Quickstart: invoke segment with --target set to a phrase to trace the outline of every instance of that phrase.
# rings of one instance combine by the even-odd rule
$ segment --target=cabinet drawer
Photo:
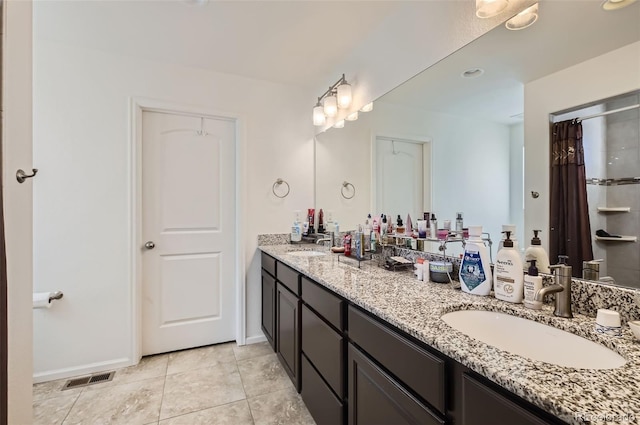
[[[419,425],[430,425],[445,424],[444,420],[432,412],[399,384],[352,345],[348,343],[348,369],[349,373],[348,408],[348,425],[385,424],[400,425],[404,424]]]
[[[343,337],[334,330],[305,305],[302,305],[302,351],[308,358],[337,395],[342,399],[344,396],[344,369],[343,360],[344,348]]]
[[[343,309],[343,300],[331,293],[327,290],[303,276],[301,278],[301,289],[303,301],[316,311],[316,312],[340,331],[344,330]]]
[[[293,269],[287,266],[280,262],[277,262],[276,271],[276,279],[280,282],[296,295],[299,296],[300,294],[300,280],[299,273]]]
[[[301,357],[301,366],[302,386],[301,395],[309,411],[318,425],[339,425],[344,423],[344,411],[343,404],[335,396],[306,358],[304,354]]]
[[[270,274],[275,277],[276,275],[276,260],[272,257],[262,252],[261,257],[261,265],[263,269],[264,269]]]
[[[540,425],[553,423],[542,419],[480,382],[465,373],[463,376],[462,413],[464,425],[483,425],[489,423],[493,425],[509,425],[513,424],[524,425]]]
[[[348,328],[349,338],[375,359],[407,386],[442,413],[446,413],[445,398],[445,362],[441,359],[423,349],[391,329],[350,306],[348,310]]]

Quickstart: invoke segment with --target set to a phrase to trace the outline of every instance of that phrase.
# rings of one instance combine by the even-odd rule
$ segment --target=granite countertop
[[[359,306],[420,340],[514,393],[571,424],[598,423],[634,424],[640,422],[640,342],[636,341],[628,326],[624,326],[622,337],[607,337],[594,332],[595,318],[575,313],[573,320],[553,317],[551,305],[545,305],[542,310],[530,310],[519,304],[508,303],[494,298],[469,295],[444,284],[417,281],[410,272],[392,272],[379,267],[375,261],[363,261],[359,269],[355,260],[327,252],[325,256],[300,257],[288,253],[305,249],[322,250],[313,246],[287,245],[259,246],[263,251],[295,269]],[[445,313],[465,309],[491,310],[530,319],[562,329],[607,346],[626,359],[627,363],[620,368],[605,370],[568,368],[530,359],[509,353],[476,340],[452,328],[439,318]]]

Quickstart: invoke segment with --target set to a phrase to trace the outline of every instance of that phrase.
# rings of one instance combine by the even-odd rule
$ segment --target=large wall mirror
[[[341,230],[353,229],[365,220],[368,213],[384,213],[405,218],[408,212],[413,218],[425,211],[435,212],[439,220],[455,220],[457,211],[463,212],[465,225],[481,224],[495,242],[499,241],[502,224],[516,224],[520,249],[529,245],[531,229],[525,229],[525,200],[524,179],[546,181],[549,171],[546,166],[525,171],[525,133],[527,113],[524,109],[524,95],[527,84],[640,40],[640,1],[618,11],[606,12],[595,1],[541,2],[538,21],[531,27],[518,31],[511,31],[499,26],[406,82],[375,101],[372,112],[361,112],[357,121],[346,122],[344,128],[332,128],[316,136],[316,208],[322,208],[340,223]],[[379,205],[393,187],[393,205]],[[551,97],[564,96],[560,91],[544,94]],[[422,199],[413,198],[417,190],[421,191]],[[345,197],[344,182],[350,183]],[[494,257],[498,243],[493,244]],[[602,75],[604,80],[615,76]],[[550,143],[546,138],[540,146]]]

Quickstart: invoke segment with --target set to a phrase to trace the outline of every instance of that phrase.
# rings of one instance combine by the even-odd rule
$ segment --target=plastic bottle
[[[437,219],[435,213],[432,213],[431,218],[431,223],[430,227],[431,231],[430,237],[434,239],[438,238],[437,237],[438,224]]]
[[[455,229],[458,236],[461,237],[463,236],[463,213],[461,212],[457,212],[456,215],[456,227]]]
[[[519,252],[514,247],[513,241],[510,239],[511,231],[505,231],[506,236],[503,248],[498,251],[494,268],[494,288],[495,298],[514,303],[522,303],[524,294],[524,282],[523,267]]]
[[[537,268],[539,272],[550,274],[549,264],[550,266],[549,258],[547,253],[541,245],[541,241],[537,234],[542,230],[533,230],[534,236],[531,240],[531,245],[526,249],[524,254],[525,258],[525,261],[536,260]]]
[[[371,214],[368,214],[368,215],[365,221],[364,230],[364,249],[365,251],[369,251],[371,250],[371,246],[370,237],[373,227],[372,226],[372,221]]]
[[[300,212],[301,211],[297,210],[294,213],[294,222],[292,226],[290,238],[291,242],[300,242],[302,238],[302,227],[299,221],[299,216]]]
[[[476,295],[486,296],[490,294],[492,286],[492,275],[490,265],[490,258],[488,250],[482,240],[482,226],[469,226],[469,238],[465,246],[465,250],[460,269],[459,276],[462,291],[468,293]]]
[[[534,301],[535,293],[542,288],[542,277],[538,275],[538,270],[536,266],[536,260],[529,260],[530,265],[528,270],[528,274],[524,278],[524,300],[523,302],[525,307],[538,310],[542,308],[542,301]]]
[[[350,233],[347,233],[344,238],[343,243],[345,250],[344,252],[345,256],[351,256],[351,237]]]

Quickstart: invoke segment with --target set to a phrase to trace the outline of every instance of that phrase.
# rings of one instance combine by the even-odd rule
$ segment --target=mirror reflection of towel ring
[[[274,183],[272,187],[272,191],[276,197],[280,198],[284,198],[288,195],[290,191],[290,187],[288,183],[281,178],[278,178]],[[287,185],[286,186],[286,193],[283,194],[285,195],[278,195],[276,192],[276,187],[281,185],[283,184]]]
[[[346,181],[345,180],[342,184],[341,192],[342,196],[346,199],[352,199],[355,195],[355,189],[354,185]],[[351,187],[351,191],[353,192],[351,196],[346,196],[345,193],[345,189],[348,189],[349,185]]]

